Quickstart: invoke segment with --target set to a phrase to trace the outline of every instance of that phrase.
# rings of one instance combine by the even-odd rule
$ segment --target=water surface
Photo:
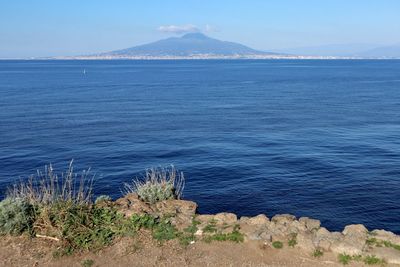
[[[74,158],[77,170],[90,166],[97,175],[95,189],[98,194],[108,194],[115,198],[120,197],[121,183],[129,181],[148,167],[173,164],[186,174],[185,198],[198,201],[200,212],[209,213],[228,211],[246,215],[287,213],[318,218],[331,230],[341,230],[345,224],[362,223],[369,228],[384,228],[400,234],[400,61],[303,60],[255,61],[238,60],[218,61],[200,61],[0,61],[0,196],[4,196],[5,188],[21,177],[26,177],[50,162],[59,170],[65,169],[69,160]]]

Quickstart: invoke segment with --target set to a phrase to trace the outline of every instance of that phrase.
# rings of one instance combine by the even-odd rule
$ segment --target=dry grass
[[[90,175],[90,169],[84,170],[79,175],[74,172],[73,164],[73,160],[71,160],[67,170],[59,175],[54,170],[51,164],[49,166],[45,166],[44,171],[38,170],[36,175],[30,176],[27,182],[21,182],[8,189],[7,196],[11,198],[16,198],[23,199],[32,204],[42,204],[44,205],[51,204],[62,201],[65,202],[69,202],[77,204],[89,204],[92,200],[92,192],[94,176]]]
[[[169,167],[171,168],[154,168],[148,169],[142,179],[134,179],[132,183],[124,185],[124,189],[125,193],[131,193],[136,192],[140,198],[144,201],[149,203],[153,203],[164,200],[171,199],[179,199],[182,197],[185,181],[183,173],[176,170],[174,166]]]

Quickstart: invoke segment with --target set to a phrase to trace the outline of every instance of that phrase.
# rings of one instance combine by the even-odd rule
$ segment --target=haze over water
[[[320,219],[329,230],[341,230],[345,224],[364,223],[369,229],[383,228],[400,234],[400,61],[302,60],[256,61],[246,60],[208,61],[0,61],[0,189],[2,198],[6,188],[21,177],[26,177],[51,162],[57,170],[65,170],[70,159],[74,158],[77,171],[90,166],[97,175],[95,190],[97,194],[108,194],[115,198],[119,197],[123,182],[128,182],[148,167],[172,164],[185,173],[186,185],[184,197],[198,202],[201,214],[228,211],[243,215],[290,213],[299,216],[308,216]]]

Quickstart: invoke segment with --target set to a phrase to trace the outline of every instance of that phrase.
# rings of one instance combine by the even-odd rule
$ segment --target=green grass
[[[239,225],[235,225],[233,229],[230,233],[221,233],[219,232],[212,235],[207,236],[203,239],[205,242],[218,241],[230,241],[234,242],[239,243],[244,241],[244,236],[239,230]]]
[[[323,252],[322,250],[318,249],[314,250],[314,251],[312,255],[313,257],[318,258],[322,257],[324,253]]]
[[[297,246],[297,234],[291,234],[291,237],[288,241],[288,246],[293,248],[293,246],[294,248],[296,244]]]
[[[280,241],[274,241],[272,244],[272,246],[276,249],[282,249],[283,247],[283,243]]]
[[[371,255],[367,255],[369,256],[366,256],[363,260],[364,263],[368,265],[379,265],[377,264],[381,265],[385,264],[385,261],[382,259],[375,257],[377,256]]]
[[[380,240],[376,238],[369,238],[366,240],[366,244],[369,246],[384,247],[394,248],[392,249],[400,250],[400,246],[399,244],[395,244],[389,241]]]
[[[216,226],[208,224],[209,225],[206,225],[203,229],[204,232],[207,233],[212,233],[217,232],[217,230]]]
[[[339,254],[338,257],[339,262],[343,264],[344,265],[345,265],[349,264],[352,259],[352,256],[345,254]]]
[[[360,255],[356,255],[352,256],[345,254],[339,254],[338,257],[339,262],[345,265],[349,264],[352,261],[364,262],[367,265],[384,265],[386,262],[384,260],[373,255],[368,255],[364,257]]]

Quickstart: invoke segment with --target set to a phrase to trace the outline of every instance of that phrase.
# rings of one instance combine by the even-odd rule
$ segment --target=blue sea
[[[263,212],[269,217],[281,213],[318,218],[329,230],[341,230],[346,224],[363,223],[370,229],[383,228],[400,234],[400,60],[259,60],[137,61],[72,61],[0,61],[0,197],[4,197],[7,186],[34,173],[51,162],[58,171],[66,170],[69,160],[74,159],[76,171],[89,167],[95,175],[95,194],[107,194],[115,198],[121,197],[122,184],[141,174],[148,167],[174,165],[186,175],[184,198],[197,201],[200,213],[234,212],[240,215],[255,215]]]

